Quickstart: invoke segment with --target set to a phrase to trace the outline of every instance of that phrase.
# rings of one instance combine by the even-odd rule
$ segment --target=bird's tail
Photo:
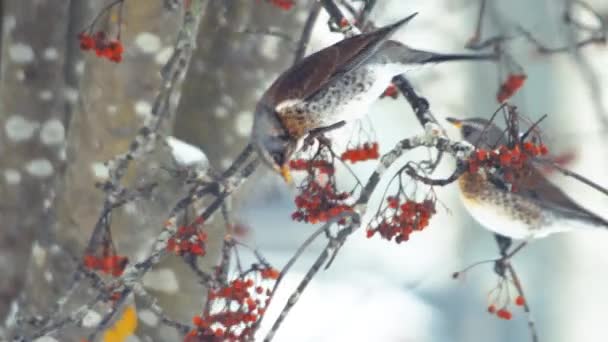
[[[589,213],[588,220],[591,223],[597,226],[608,229],[608,221],[605,219],[595,214],[591,213]]]
[[[434,63],[448,62],[453,61],[478,61],[480,60],[493,61],[497,60],[497,56],[494,54],[443,54],[427,52],[428,56],[422,59],[417,63],[421,64]]]
[[[602,217],[582,207],[577,205],[577,209],[575,210],[562,211],[560,213],[563,218],[572,220],[573,221],[577,221],[582,223],[588,228],[603,228],[608,229],[608,221]]]
[[[437,63],[457,61],[495,61],[499,58],[497,54],[446,54],[420,50],[411,48],[406,45],[396,41],[391,40],[385,42],[382,48],[384,53],[383,56],[387,59],[386,62],[395,62],[405,64],[422,64]]]

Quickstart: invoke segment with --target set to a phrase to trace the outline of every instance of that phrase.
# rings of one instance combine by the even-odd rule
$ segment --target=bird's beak
[[[287,184],[291,184],[293,180],[292,179],[292,178],[288,164],[287,163],[283,165],[282,165],[280,169],[280,173],[283,178]]]
[[[461,128],[463,122],[462,121],[462,120],[457,119],[449,117],[445,119],[457,128]]]

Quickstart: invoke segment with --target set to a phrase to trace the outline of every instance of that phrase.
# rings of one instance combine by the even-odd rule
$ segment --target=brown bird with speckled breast
[[[573,200],[563,191],[553,184],[537,169],[528,163],[523,169],[514,173],[513,185],[518,189],[516,193],[507,189],[502,181],[481,169],[476,173],[467,172],[460,177],[458,182],[465,207],[473,217],[485,228],[501,235],[515,239],[525,239],[542,238],[554,233],[571,231],[579,229],[608,228],[608,221],[584,208]],[[487,120],[479,118],[463,119],[448,118],[449,122],[459,128],[463,139],[481,149],[492,150],[507,141],[505,132]]]
[[[416,13],[402,20],[369,33],[352,36],[308,56],[284,72],[266,91],[256,107],[251,137],[254,146],[264,164],[288,178],[288,163],[293,154],[301,147],[306,137],[312,134],[325,131],[361,117],[366,114],[370,106],[384,91],[393,77],[405,72],[414,64],[432,63],[455,60],[494,60],[496,55],[476,55],[440,54],[413,49],[401,43],[389,39],[394,32],[412,19]]]

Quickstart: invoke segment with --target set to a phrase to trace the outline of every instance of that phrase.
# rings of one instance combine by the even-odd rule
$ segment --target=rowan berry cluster
[[[543,144],[536,144],[528,141],[519,144],[515,144],[513,148],[509,148],[503,144],[496,149],[491,151],[477,148],[469,158],[468,163],[468,171],[471,173],[477,173],[480,168],[496,168],[502,171],[504,180],[510,184],[513,180],[513,172],[523,169],[529,159],[539,156],[544,156],[548,154],[548,148]],[[518,189],[512,188],[513,192]]]
[[[518,143],[512,148],[502,145],[496,149],[491,151],[480,149],[475,150],[475,151],[469,159],[469,172],[476,173],[481,168],[509,168],[517,170],[523,168],[526,162],[533,157],[548,155],[548,148],[543,144],[535,144],[531,142],[525,142],[520,145]]]
[[[367,229],[367,237],[371,239],[377,232],[383,238],[390,241],[394,238],[395,242],[400,243],[409,239],[409,237],[413,232],[422,230],[428,226],[430,218],[436,213],[435,201],[430,198],[419,203],[409,199],[398,196],[389,196],[387,199],[387,204],[382,213],[378,215],[380,217]]]
[[[352,207],[345,202],[352,196],[347,192],[340,192],[337,190],[336,183],[334,163],[335,158],[332,152],[325,146],[321,146],[312,159],[308,160],[302,159],[295,159],[290,162],[290,169],[298,171],[306,171],[307,175],[303,182],[298,186],[299,193],[295,198],[296,211],[291,216],[293,220],[314,224],[327,221],[336,216],[344,212],[352,211]]]
[[[253,327],[263,316],[272,294],[270,287],[257,284],[252,276],[241,276],[224,287],[208,291],[208,297],[210,312],[192,317],[195,329],[190,331],[185,337],[184,342],[205,341],[236,341],[253,340],[254,331]],[[279,272],[271,267],[256,271],[262,280],[269,280],[274,281],[279,277]]]
[[[95,255],[89,254],[85,254],[83,260],[83,264],[85,268],[92,270],[101,272],[112,276],[117,277],[121,276],[125,268],[128,263],[128,258],[124,256],[114,255],[108,255],[100,257]]]
[[[343,152],[339,159],[346,161],[353,163],[375,159],[378,159],[380,156],[379,151],[379,147],[378,143],[374,142],[375,143],[365,143],[360,146],[354,148],[350,148]]]
[[[101,58],[105,58],[116,63],[122,62],[122,56],[124,49],[120,40],[116,39],[112,40],[108,39],[106,33],[102,31],[98,31],[97,33],[91,34],[82,31],[78,36],[81,50],[86,51],[94,50],[97,56]]]
[[[504,301],[502,305],[497,304],[499,298],[495,298],[495,301],[490,304],[487,309],[488,313],[495,314],[498,318],[506,320],[510,320],[513,316],[512,312],[508,308],[509,300]],[[525,305],[525,300],[523,296],[519,295],[514,299],[514,304],[521,307]]]
[[[496,96],[498,102],[502,103],[513,96],[523,85],[527,77],[525,74],[509,74],[505,82],[501,86]]]
[[[316,179],[307,179],[299,188],[300,194],[296,196],[295,201],[297,209],[292,215],[292,220],[315,224],[321,222],[325,222],[334,217],[344,212],[348,212],[352,211],[352,207],[344,202],[350,197],[350,193],[346,192],[336,192],[335,185],[333,182],[327,182],[322,186]]]
[[[332,175],[335,171],[334,166],[327,160],[320,159],[320,160],[293,159],[290,162],[289,166],[291,170],[296,171],[307,171],[312,172],[316,171],[322,174]]]
[[[180,256],[186,253],[198,256],[204,256],[206,253],[206,244],[208,237],[207,233],[201,230],[202,223],[199,219],[195,224],[187,226],[181,226],[177,229],[177,233],[168,240],[166,250]]]

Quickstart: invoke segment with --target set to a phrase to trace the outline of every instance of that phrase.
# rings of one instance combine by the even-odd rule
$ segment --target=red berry
[[[496,313],[497,316],[502,319],[509,320],[512,318],[512,313],[506,309],[503,308],[503,309],[498,310]]]
[[[482,149],[478,149],[475,156],[478,161],[482,161],[486,160],[488,156],[488,152],[487,151]]]

